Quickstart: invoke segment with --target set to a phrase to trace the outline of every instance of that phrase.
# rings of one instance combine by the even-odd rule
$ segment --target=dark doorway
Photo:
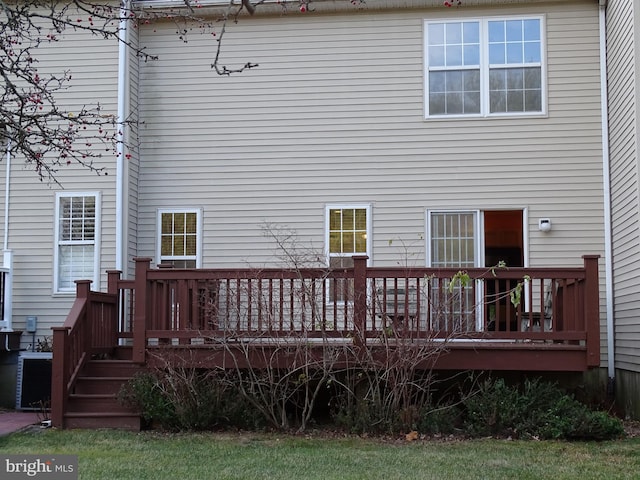
[[[524,267],[523,214],[522,210],[510,210],[506,211],[484,211],[485,251],[485,267],[495,267],[501,262],[505,263],[507,267]],[[505,280],[486,280],[485,284],[487,299],[486,321],[488,330],[517,331],[517,316],[516,309],[509,300],[509,291],[515,287],[516,280],[512,282]]]
[[[491,267],[497,265],[500,261],[504,261],[508,267],[524,267],[523,237],[523,212],[520,210],[510,210],[506,211],[484,211],[485,249],[485,266]]]

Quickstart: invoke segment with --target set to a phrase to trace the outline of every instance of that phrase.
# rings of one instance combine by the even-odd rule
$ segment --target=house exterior
[[[218,43],[207,27],[185,24],[186,42],[177,38],[174,21],[155,20],[127,26],[130,40],[159,58],[146,62],[113,44],[95,38],[61,43],[43,54],[42,65],[73,64],[74,82],[68,102],[98,100],[113,114],[138,120],[137,128],[125,131],[128,148],[117,158],[103,158],[109,175],[100,177],[72,165],[57,175],[64,188],[38,183],[17,158],[4,165],[5,250],[12,251],[12,318],[4,326],[24,331],[28,315],[38,317],[36,337],[43,337],[63,322],[75,299],[74,279],[92,278],[94,290],[107,291],[107,269],[121,270],[125,278],[134,274],[134,257],[150,257],[151,263],[200,268],[263,268],[283,264],[279,241],[290,256],[337,268],[350,268],[352,255],[366,255],[370,267],[486,267],[503,260],[512,267],[580,267],[583,255],[599,255],[601,364],[603,378],[611,377],[611,257],[607,229],[610,207],[608,199],[605,66],[602,55],[604,6],[596,0],[554,1],[466,0],[457,8],[432,0],[398,4],[392,0],[358,4],[317,1],[283,15],[282,5],[267,2],[226,29],[219,63],[231,66],[249,63],[260,65],[233,76],[217,75],[211,68]],[[65,240],[61,225],[83,218],[83,242]],[[633,346],[629,346],[618,367],[633,371]],[[150,1],[137,4],[149,10],[166,6],[167,2]],[[31,349],[32,337],[23,333],[20,348]],[[203,4],[204,11],[219,14],[215,4]]]
[[[638,347],[640,324],[638,317],[638,280],[637,276],[639,211],[638,206],[638,111],[637,104],[638,86],[638,51],[640,28],[640,11],[633,1],[609,0],[607,8],[607,43],[609,100],[610,160],[612,211],[611,215],[613,266],[613,301],[615,328],[610,344],[615,350],[615,369],[617,392],[624,412],[637,418],[640,414],[640,351]]]
[[[96,161],[96,168],[105,167],[111,175],[96,175],[80,168],[63,168],[59,179],[61,185],[40,182],[35,172],[24,163],[24,159],[7,153],[3,150],[2,164],[3,188],[1,196],[4,271],[2,286],[5,294],[3,305],[3,317],[0,326],[3,347],[0,356],[0,374],[4,386],[0,398],[2,405],[12,407],[16,401],[16,377],[19,351],[49,350],[52,336],[51,327],[63,323],[72,304],[75,290],[71,272],[93,279],[97,288],[102,288],[105,275],[100,273],[115,264],[115,239],[114,218],[116,189],[115,160],[113,154]],[[105,115],[116,115],[118,98],[118,46],[82,32],[68,32],[62,41],[51,43],[43,43],[38,50],[39,68],[43,76],[47,73],[60,74],[69,68],[73,73],[73,88],[60,93],[59,104],[73,112],[88,104],[100,103]],[[94,214],[88,203],[82,208],[84,213],[97,219],[95,236],[84,245],[70,247],[70,238],[61,234],[59,219],[70,215],[63,213],[73,200],[82,202],[91,195],[96,199]],[[89,270],[77,263],[73,268],[63,255],[72,248],[83,249]],[[34,319],[27,325],[27,317]]]

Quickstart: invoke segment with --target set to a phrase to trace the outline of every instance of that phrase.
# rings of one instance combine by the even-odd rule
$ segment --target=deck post
[[[79,348],[83,349],[90,356],[93,345],[94,324],[93,311],[92,305],[89,301],[89,295],[91,291],[91,280],[76,280],[76,299],[84,299],[86,302],[84,328],[80,328],[80,333],[83,333],[82,344]],[[70,329],[68,333],[73,333]],[[65,371],[69,368],[65,367]],[[71,349],[74,348],[70,346]]]
[[[587,350],[587,367],[598,367],[600,364],[600,317],[599,294],[598,261],[600,255],[584,255],[583,257],[585,272],[585,283],[584,302],[585,324],[587,336],[586,344]]]
[[[367,261],[369,257],[365,255],[353,256],[354,268],[353,272],[354,274],[354,311],[354,318],[355,340],[356,344],[363,345],[366,343],[366,326],[367,304]]]
[[[110,294],[118,294],[118,281],[121,279],[122,271],[118,270],[107,270],[107,292]]]
[[[135,300],[133,320],[133,344],[132,359],[134,363],[144,364],[146,359],[147,302],[148,304],[147,291],[147,272],[150,267],[151,258],[134,258],[135,264],[135,277],[134,284]]]
[[[107,292],[112,295],[115,295],[116,299],[116,305],[114,311],[113,316],[110,320],[113,324],[113,331],[114,337],[112,346],[115,348],[121,344],[119,336],[124,330],[122,322],[121,308],[123,306],[119,289],[119,282],[122,276],[122,271],[118,270],[107,270]]]
[[[67,345],[67,340],[71,327],[67,325],[52,327],[53,335],[52,341],[53,345],[52,371],[51,388],[51,421],[53,427],[64,428],[64,413],[67,409],[68,390],[68,386],[70,379],[71,345]],[[76,284],[76,300],[88,298],[91,284],[91,280],[79,280],[75,282]],[[81,348],[87,347],[85,343]]]
[[[68,335],[69,327],[52,327],[53,333],[52,344],[53,342],[53,349],[51,395],[51,421],[52,427],[60,428],[64,428],[63,422],[66,409],[67,397],[67,387],[69,380],[67,372],[69,359],[68,360],[69,349],[66,342]]]

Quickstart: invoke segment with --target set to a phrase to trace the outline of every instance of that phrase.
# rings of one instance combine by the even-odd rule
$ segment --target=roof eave
[[[311,3],[313,11],[322,12],[337,12],[367,10],[407,9],[424,9],[431,8],[445,10],[449,8],[445,3],[452,4],[452,9],[471,7],[506,6],[539,3],[554,3],[550,0],[461,0],[461,6],[456,6],[458,0],[368,0],[360,2],[352,2],[348,0],[313,0]],[[175,12],[189,11],[184,0],[136,0],[135,5],[139,8],[146,10],[163,10],[170,9]],[[298,1],[285,2],[281,0],[265,0],[256,11],[256,13],[268,14],[277,13],[281,14],[283,10],[289,7],[297,10]],[[230,0],[198,0],[197,5],[203,15],[214,11],[219,11],[229,8]],[[234,8],[238,8],[241,0],[236,0]],[[607,0],[593,0],[599,1],[601,5]],[[191,5],[197,4],[192,0]]]

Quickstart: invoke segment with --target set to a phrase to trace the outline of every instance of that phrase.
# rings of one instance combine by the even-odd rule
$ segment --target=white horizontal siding
[[[640,372],[640,351],[638,347],[640,338],[640,281],[638,277],[638,263],[640,259],[639,242],[640,238],[637,146],[637,94],[635,88],[636,54],[634,21],[637,29],[637,14],[631,0],[611,0],[607,8],[608,24],[608,60],[610,141],[614,275],[616,355],[616,367]]]
[[[210,68],[216,45],[216,38],[193,34],[186,45],[175,38],[173,25],[143,27],[141,40],[160,61],[131,66],[135,85],[140,84],[140,95],[131,94],[131,106],[141,105],[141,163],[129,162],[130,253],[155,255],[156,209],[193,205],[204,208],[204,266],[260,265],[274,261],[274,242],[264,237],[261,227],[266,221],[289,226],[300,232],[301,240],[322,251],[325,203],[370,202],[373,206],[373,258],[376,264],[395,264],[403,255],[418,265],[424,265],[424,215],[427,208],[528,208],[532,265],[581,265],[580,254],[602,252],[602,194],[597,21],[596,2],[481,9],[369,12],[341,15],[290,15],[282,17],[244,18],[227,30],[222,60],[233,66],[252,60],[261,66],[232,77],[218,77]],[[522,118],[451,121],[423,121],[422,25],[425,17],[504,14],[547,14],[549,118]],[[16,253],[16,293],[13,306],[18,329],[26,315],[38,315],[42,333],[59,324],[69,310],[72,299],[51,297],[54,189],[34,183],[33,173],[13,166],[10,246]],[[98,101],[110,112],[116,112],[117,47],[95,38],[73,37],[73,42],[60,43],[48,51],[41,68],[72,68],[74,87],[63,96],[69,106]],[[60,177],[66,190],[100,190],[103,195],[101,272],[114,266],[115,228],[115,158],[104,158],[110,177],[87,177],[86,171],[66,167]],[[547,236],[537,232],[537,218],[551,217],[555,228]]]
[[[231,66],[251,60],[261,66],[233,77],[218,77],[209,69],[216,41],[193,34],[186,45],[176,40],[172,28],[155,25],[141,32],[151,52],[160,54],[160,61],[141,65],[142,165],[140,184],[140,254],[154,255],[156,208],[202,205],[205,213],[205,265],[236,265],[268,258],[273,246],[259,234],[262,221],[289,224],[322,250],[325,202],[371,202],[374,206],[374,258],[377,263],[392,263],[396,254],[387,248],[389,238],[419,239],[424,233],[424,213],[427,208],[463,207],[488,208],[528,207],[531,218],[532,265],[558,260],[580,264],[579,253],[602,253],[602,197],[597,10],[590,2],[572,5],[457,11],[454,15],[546,14],[548,38],[549,117],[442,121],[423,121],[423,19],[453,14],[449,11],[373,12],[350,15],[316,15],[245,19],[229,28],[224,38],[223,61]],[[554,217],[553,241],[534,230],[538,216]]]
[[[63,185],[41,183],[32,168],[24,165],[24,159],[17,157],[11,159],[10,203],[8,245],[14,255],[13,302],[13,328],[24,331],[26,316],[34,315],[38,317],[37,339],[52,335],[51,327],[61,325],[70,310],[74,296],[53,296],[53,269],[55,205],[55,191],[102,191],[102,205],[101,272],[114,267],[114,199],[115,155],[110,153],[93,162],[98,167],[105,167],[108,174],[100,176],[74,164],[61,166],[55,178]],[[100,103],[105,114],[115,114],[117,91],[117,44],[82,32],[68,32],[57,42],[37,48],[38,70],[44,79],[48,73],[59,74],[69,69],[72,76],[69,89],[56,96],[59,106],[70,110]],[[6,165],[4,161],[0,166],[0,196],[4,208]],[[23,334],[21,347],[28,348],[32,342],[31,335]],[[106,289],[106,276],[103,272],[101,286]]]
[[[481,9],[368,12],[340,15],[295,15],[243,19],[226,30],[221,63],[234,67],[250,61],[261,66],[232,77],[218,77],[210,68],[217,42],[212,36],[191,35],[186,45],[176,40],[172,25],[155,25],[142,29],[141,38],[160,59],[140,66],[141,138],[141,164],[139,190],[139,255],[155,256],[156,209],[187,206],[204,209],[204,266],[259,266],[275,262],[275,242],[265,237],[261,228],[266,222],[296,229],[300,243],[324,251],[324,206],[328,203],[371,203],[373,220],[372,258],[375,265],[424,264],[425,210],[441,208],[528,208],[530,265],[582,265],[581,254],[603,254],[603,206],[598,17],[597,3],[587,2]],[[425,121],[423,115],[423,21],[427,18],[504,15],[544,14],[547,31],[548,116]],[[546,236],[536,230],[539,217],[551,217],[554,230]]]

